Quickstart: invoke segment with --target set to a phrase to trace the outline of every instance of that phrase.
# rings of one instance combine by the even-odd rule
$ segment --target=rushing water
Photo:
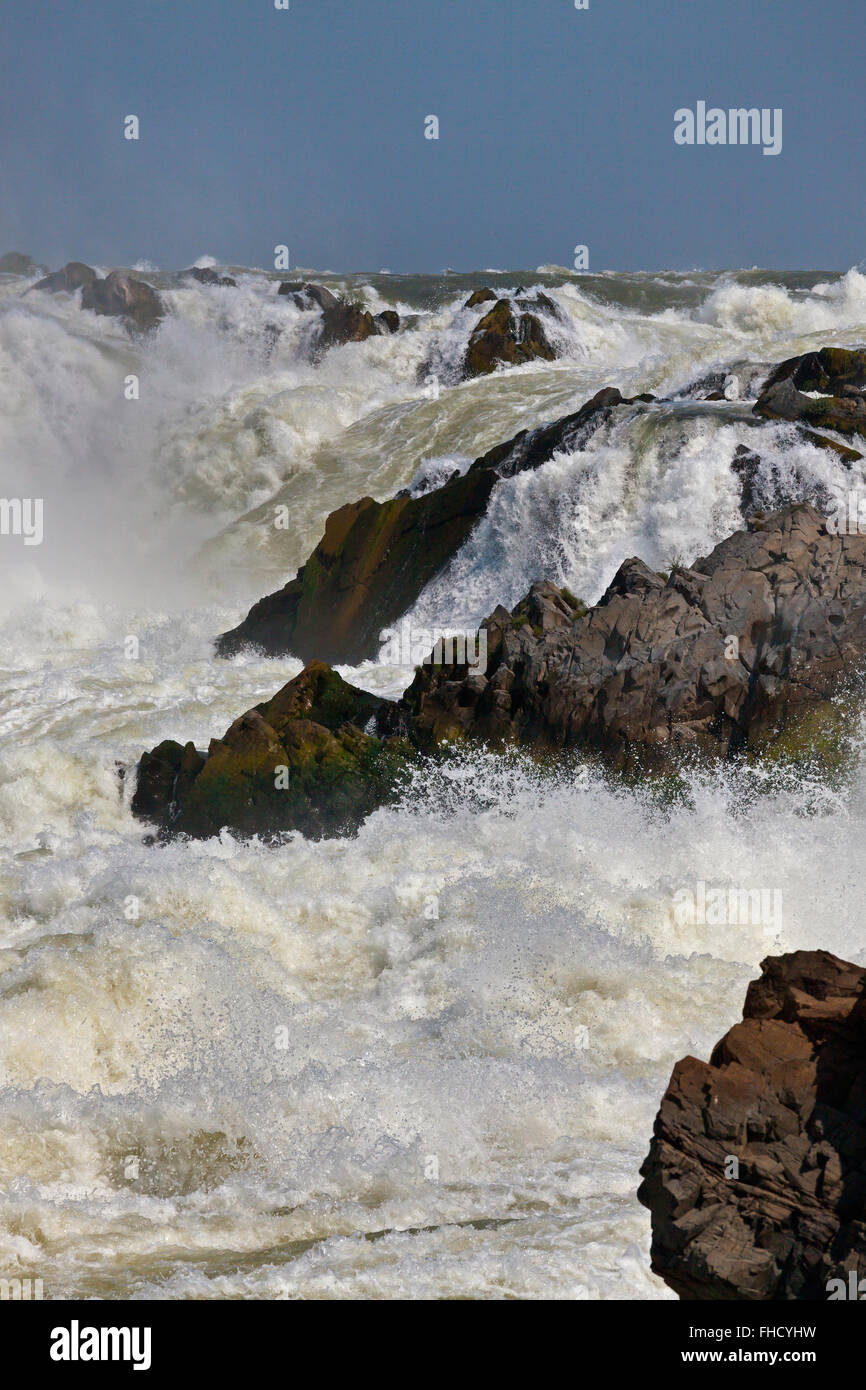
[[[576,275],[547,270],[443,277],[316,277],[376,310],[394,306],[408,324],[400,334],[334,350],[313,367],[301,351],[310,320],[275,294],[275,276],[239,269],[237,290],[187,285],[155,273],[170,313],[151,342],[133,342],[119,322],[82,313],[70,297],[27,294],[23,280],[0,277],[0,465],[3,496],[44,498],[44,544],[2,537],[0,601],[0,1276],[42,1277],[46,1296],[333,1298],[668,1298],[648,1269],[649,1219],[634,1196],[656,1109],[674,1061],[690,1051],[702,1057],[738,1015],[747,983],[768,951],[821,946],[866,963],[860,919],[866,782],[835,792],[723,771],[693,777],[686,799],[667,806],[575,767],[542,776],[522,759],[474,755],[370,819],[355,839],[270,846],[232,839],[150,848],[118,790],[117,769],[165,736],[206,741],[300,670],[297,660],[214,660],[210,640],[293,572],[318,539],[328,510],[366,494],[383,498],[444,459],[461,463],[518,431],[573,410],[604,384],[670,395],[713,366],[772,362],[810,348],[866,339],[866,277],[848,275]],[[413,610],[423,622],[474,621],[548,576],[593,602],[628,554],[661,566],[702,554],[740,523],[733,449],[755,439],[743,407],[680,404],[621,412],[584,450],[498,486],[486,519]],[[542,287],[560,306],[563,359],[456,385],[456,367],[474,316],[461,309],[469,290],[482,285]],[[782,889],[783,919],[773,925],[701,926],[678,920],[675,895],[699,882]],[[780,427],[761,431],[764,459],[833,494],[865,479]],[[372,663],[343,673],[367,687],[396,694],[410,675]],[[290,529],[274,529],[276,503],[289,506]],[[125,400],[124,380],[139,376],[140,400]]]

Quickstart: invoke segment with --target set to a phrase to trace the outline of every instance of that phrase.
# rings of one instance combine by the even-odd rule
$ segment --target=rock
[[[73,292],[78,289],[92,284],[97,281],[98,277],[95,271],[84,263],[70,262],[62,269],[47,275],[33,286],[33,290],[43,290],[51,293],[64,292]]]
[[[331,348],[351,342],[361,342],[384,331],[397,331],[389,326],[395,318],[399,328],[399,317],[391,311],[386,311],[375,320],[371,314],[357,305],[341,300],[325,287],[313,284],[298,285],[290,281],[280,284],[278,294],[291,296],[299,309],[307,311],[317,309],[321,311],[321,319],[311,341],[311,352],[315,360]]]
[[[491,288],[481,288],[472,293],[464,306],[465,309],[470,309],[478,307],[485,303],[496,300],[496,294]]]
[[[390,310],[385,310],[374,316],[374,322],[378,327],[378,331],[384,333],[393,334],[399,331],[400,325],[400,320],[399,315],[396,311]]]
[[[476,460],[465,475],[454,475],[443,485],[416,497],[404,493],[381,503],[367,497],[338,509],[328,517],[324,536],[306,564],[284,588],[258,602],[239,626],[217,639],[217,655],[229,656],[249,645],[269,655],[295,654],[305,660],[315,657],[337,664],[355,664],[378,654],[380,630],[394,624],[465,541],[485,510],[492,490],[498,480],[542,465],[558,451],[579,449],[619,404],[626,403],[616,388],[605,388],[576,413],[535,431],[524,431]]]
[[[852,1273],[855,1287],[866,1271],[866,970],[823,951],[800,951],[762,961],[760,979],[749,984],[742,1020],[715,1046],[708,1064],[688,1056],[676,1064],[658,1114],[638,1198],[652,1213],[652,1268],[680,1297],[695,1300],[812,1300],[845,1297]]]
[[[114,270],[104,279],[94,279],[85,283],[82,292],[82,308],[94,311],[97,315],[126,317],[138,330],[144,331],[155,327],[162,318],[164,311],[160,298],[151,286],[123,272]]]
[[[850,386],[859,389],[866,388],[866,349],[824,348],[817,352],[811,352],[784,361],[773,370],[764,384],[764,392],[784,381],[788,381],[800,392],[820,392],[827,395],[838,396],[843,394],[843,388]]]
[[[844,434],[866,434],[866,399],[861,396],[824,396],[817,399],[804,394],[796,388],[793,377],[787,377],[767,387],[754,406],[754,413],[765,418],[802,422],[808,425],[832,429]]]
[[[35,274],[39,269],[30,256],[24,253],[16,252],[6,252],[0,259],[0,273],[25,277]]]
[[[221,276],[211,268],[201,267],[192,267],[181,273],[186,276],[190,276],[203,284],[225,287],[236,287],[237,283],[234,278],[227,276]]]
[[[412,758],[412,749],[397,733],[393,706],[348,684],[321,662],[313,662],[269,700],[236,719],[222,739],[213,739],[206,754],[168,740],[141,757],[131,811],[138,817],[158,827],[161,837],[183,834],[195,838],[216,836],[225,826],[242,835],[273,836],[295,830],[313,838],[353,832],[372,811],[390,799]]]
[[[496,369],[497,364],[520,365],[533,360],[554,360],[557,354],[547,338],[538,316],[528,312],[516,312],[510,300],[503,298],[480,320],[471,336],[464,361],[463,374],[466,379],[488,374]]]
[[[500,606],[486,621],[487,687],[478,695],[459,667],[423,666],[405,695],[403,704],[419,742],[433,744],[447,738],[479,739],[491,744],[518,743],[543,753],[575,747],[623,771],[674,771],[686,755],[707,760],[745,754],[816,764],[833,776],[846,764],[846,712],[833,699],[853,689],[866,653],[866,536],[829,534],[823,518],[808,504],[787,507],[726,539],[706,558],[661,577],[636,558],[625,561],[597,605],[588,611],[553,586],[537,584],[511,614]],[[555,624],[540,622],[536,613],[553,603],[559,614]]]

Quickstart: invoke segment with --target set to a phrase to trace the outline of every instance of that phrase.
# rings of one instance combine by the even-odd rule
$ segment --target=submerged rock
[[[534,431],[524,431],[476,460],[465,474],[451,477],[444,485],[416,496],[404,493],[381,503],[367,497],[338,509],[328,517],[324,537],[296,577],[280,590],[259,601],[239,626],[217,639],[217,654],[227,657],[249,646],[271,655],[293,654],[305,660],[316,657],[334,663],[355,664],[378,654],[380,630],[395,623],[466,540],[485,511],[493,487],[502,478],[541,466],[557,452],[578,449],[624,400],[616,388],[605,388],[574,414]]]
[[[515,742],[544,752],[578,747],[623,770],[674,770],[688,754],[714,759],[747,752],[802,762],[816,756],[833,769],[844,760],[845,715],[832,701],[844,691],[854,690],[866,653],[866,535],[831,535],[822,517],[808,504],[787,507],[721,542],[707,558],[660,576],[635,557],[624,562],[598,604],[588,610],[553,585],[536,585],[511,614],[501,606],[485,621],[487,662],[483,681],[473,672],[440,666],[421,667],[403,700],[417,736],[436,742],[444,738],[475,738],[496,744]]]
[[[398,727],[394,705],[351,686],[321,662],[312,662],[269,701],[254,707],[234,722],[222,738],[212,740],[206,754],[168,739],[141,757],[132,807],[134,815],[158,827],[162,836],[184,834],[195,838],[216,836],[224,826],[244,835],[272,836],[296,830],[312,838],[353,832],[371,812],[390,798],[411,757],[411,749],[395,732]]]
[[[760,978],[749,985],[742,1018],[715,1047],[708,1064],[688,1056],[676,1064],[657,1116],[638,1198],[652,1213],[652,1269],[682,1298],[698,1300],[819,1300],[847,1298],[851,1275],[855,1290],[866,1266],[866,970],[823,951],[800,951],[762,961]]]
[[[534,313],[516,310],[510,299],[501,298],[480,321],[471,335],[464,361],[463,377],[470,378],[491,373],[498,364],[519,365],[534,360],[554,360],[557,354],[547,338],[540,320]]]

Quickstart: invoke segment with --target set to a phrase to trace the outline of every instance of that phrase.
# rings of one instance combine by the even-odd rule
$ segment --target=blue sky
[[[0,249],[22,249],[53,265],[75,258],[116,265],[147,258],[164,268],[182,267],[204,252],[228,262],[272,266],[274,245],[288,243],[293,264],[343,270],[441,271],[571,264],[576,243],[589,245],[591,270],[752,266],[800,269],[844,269],[866,257],[866,157],[863,134],[866,33],[862,0],[595,0],[579,12],[571,0],[291,0],[288,12],[261,0],[0,0]],[[720,106],[783,108],[782,154],[770,159],[755,147],[677,147],[673,141],[674,110],[701,100]],[[140,118],[140,141],[122,138],[127,114]],[[439,116],[440,140],[424,140],[424,119]]]

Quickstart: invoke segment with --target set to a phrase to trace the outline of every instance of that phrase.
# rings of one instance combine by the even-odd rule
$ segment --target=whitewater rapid
[[[354,839],[272,846],[233,839],[148,846],[116,774],[165,736],[206,742],[299,671],[298,660],[213,659],[211,640],[305,560],[331,508],[366,494],[384,498],[442,459],[463,463],[518,431],[574,410],[603,385],[670,395],[713,366],[776,361],[813,347],[866,341],[864,275],[579,276],[556,270],[456,277],[324,277],[374,310],[395,307],[407,324],[400,334],[332,350],[317,367],[303,358],[304,315],[275,296],[275,276],[235,267],[237,290],[188,285],[155,272],[169,314],[152,341],[132,341],[119,322],[83,313],[69,297],[27,294],[22,280],[0,276],[0,479],[3,495],[45,498],[45,543],[0,539],[0,1277],[42,1277],[46,1298],[670,1298],[649,1270],[649,1219],[634,1197],[659,1100],[677,1058],[707,1053],[740,1013],[746,984],[768,952],[819,946],[866,964],[859,892],[866,812],[864,779],[835,791],[740,771],[695,775],[670,805],[573,767],[545,777],[524,760],[475,754],[408,792],[403,805],[376,813]],[[544,576],[593,602],[628,554],[659,568],[703,554],[741,522],[731,456],[754,437],[740,404],[706,410],[684,403],[622,412],[578,453],[501,484],[480,527],[413,609],[419,622],[474,622]],[[456,385],[468,292],[484,284],[540,286],[560,307],[562,359]],[[781,924],[713,926],[678,921],[675,895],[699,882],[782,889]],[[761,431],[766,462],[832,494],[866,479],[780,427]],[[397,694],[412,673],[371,663],[342,673],[370,689]],[[140,400],[123,399],[128,374],[140,377]],[[289,506],[290,529],[274,529],[275,506]]]

